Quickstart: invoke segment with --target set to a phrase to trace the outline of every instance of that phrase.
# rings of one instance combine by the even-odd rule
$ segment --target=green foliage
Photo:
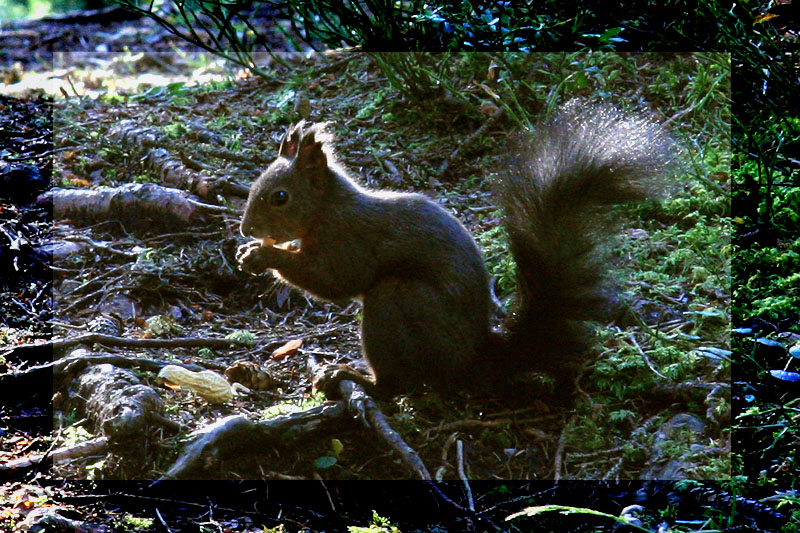
[[[176,262],[176,258],[163,248],[151,247],[145,247],[140,250],[136,260],[132,268],[135,272],[158,274],[161,270],[174,268]]]
[[[376,53],[371,54],[372,58],[381,69],[386,77],[390,87],[396,91],[416,99],[434,93],[437,89],[437,84],[447,78],[445,74],[449,60],[449,54],[435,55],[423,53]]]
[[[492,486],[487,492],[487,496],[496,495],[505,497],[512,494],[512,489],[507,484],[499,483]]]
[[[248,346],[254,346],[256,341],[256,336],[253,332],[246,330],[235,330],[224,337],[225,339],[229,339],[247,343]]]
[[[787,319],[795,320],[800,319],[800,237],[790,242],[783,242],[780,247],[754,248],[743,249],[736,246],[737,260],[734,265],[734,312],[740,321],[746,322],[754,318],[760,318],[772,321]]]
[[[327,455],[329,456],[321,456],[314,460],[313,464],[314,468],[320,470],[324,470],[329,468],[335,465],[338,461],[336,457]]]
[[[356,118],[365,119],[380,113],[378,112],[385,106],[387,101],[391,98],[391,91],[387,88],[382,89],[372,92],[369,99],[356,114]]]
[[[604,427],[605,420],[600,420],[593,416],[584,416],[576,419],[567,429],[570,441],[579,444],[578,448],[585,453],[605,448],[608,428]]]
[[[180,138],[187,134],[189,130],[184,123],[180,122],[174,122],[164,126],[164,131],[169,138]]]
[[[347,531],[350,533],[400,533],[399,528],[389,520],[380,516],[377,512],[373,510],[369,527],[348,526]]]
[[[131,176],[131,181],[135,183],[159,183],[160,181],[159,177],[151,171],[145,171]]]
[[[183,329],[180,325],[176,324],[174,319],[168,315],[156,315],[146,320],[146,326],[145,333],[157,338],[165,338],[175,335],[179,335],[183,333]]]
[[[630,410],[626,409],[619,410],[608,412],[610,422],[628,422],[634,419],[636,413]]]
[[[516,289],[516,264],[508,250],[508,236],[503,226],[499,225],[478,235],[477,239],[484,253],[487,266],[491,276],[496,278],[497,296],[502,299],[514,293]]]
[[[63,446],[75,446],[92,438],[93,436],[82,426],[73,425],[74,421],[68,423],[67,425],[65,420],[66,428],[63,433]]]
[[[4,13],[0,19],[0,23],[10,20],[25,18],[34,15],[38,17],[40,14],[31,12],[31,7],[27,3],[16,0],[0,0],[0,13]]]
[[[512,447],[514,444],[514,436],[507,426],[499,429],[497,428],[486,428],[480,432],[480,437],[481,441],[498,448],[505,449]]]
[[[798,209],[800,205],[800,184],[792,173],[800,128],[796,102],[798,91],[796,73],[798,50],[772,22],[754,20],[757,15],[768,13],[771,3],[741,3],[735,9],[738,20],[723,30],[731,35],[733,61],[737,64],[742,82],[736,86],[735,100],[740,103],[734,125],[733,186],[734,220],[736,235],[732,276],[734,325],[756,326],[753,330],[742,328],[734,338],[734,360],[742,380],[734,383],[734,394],[741,399],[735,413],[737,441],[742,443],[732,465],[737,479],[749,479],[749,484],[776,490],[797,485],[794,456],[800,437],[794,393],[772,377],[769,371],[792,363],[789,354],[769,353],[757,339],[775,327],[797,332],[800,315],[800,236],[798,232]],[[797,530],[797,511],[785,531]]]
[[[313,468],[320,470],[324,470],[332,467],[338,463],[339,458],[344,450],[344,444],[339,439],[333,438],[331,441],[330,446],[326,454],[315,459],[313,463]]]
[[[166,29],[200,47],[252,70],[259,75],[267,75],[253,60],[253,52],[270,51],[269,40],[253,16],[262,8],[291,23],[291,30],[278,23],[270,26],[283,32],[288,42],[299,48],[299,39],[316,48],[360,45],[366,50],[514,50],[528,52],[535,49],[584,47],[594,50],[612,50],[623,45],[645,50],[659,47],[652,41],[657,35],[675,47],[674,39],[689,42],[696,48],[704,40],[709,50],[715,43],[713,32],[705,22],[727,14],[715,2],[708,0],[698,3],[681,0],[671,0],[665,8],[657,12],[647,6],[629,5],[620,21],[620,12],[609,12],[602,2],[565,3],[552,0],[541,2],[497,2],[483,3],[465,0],[437,4],[418,0],[387,2],[380,0],[361,0],[354,2],[337,2],[330,0],[291,0],[282,3],[266,0],[235,4],[222,0],[172,0],[169,10],[152,3],[144,7],[135,0],[122,0],[123,5],[157,20]],[[397,55],[392,68],[408,82],[417,74],[403,67],[406,60]]]
[[[115,529],[123,531],[139,531],[151,529],[155,521],[151,518],[136,517],[127,513],[119,520],[115,521],[114,525]]]
[[[54,13],[61,13],[74,10],[81,10],[86,8],[87,0],[0,0],[0,23],[10,20],[25,18],[35,19],[50,15]]]
[[[525,517],[532,517],[547,512],[557,512],[561,514],[582,514],[600,517],[625,526],[627,530],[635,531],[650,532],[651,529],[637,525],[636,521],[627,520],[627,517],[616,516],[591,509],[559,505],[545,505],[526,508],[522,511],[513,514],[506,517],[506,521],[518,519]]]
[[[260,416],[264,419],[270,419],[279,416],[309,409],[310,408],[320,406],[326,399],[323,393],[317,392],[316,394],[308,396],[295,403],[286,402],[273,405],[263,410]]]
[[[213,350],[209,348],[201,348],[196,351],[196,356],[202,360],[209,360],[213,358],[215,354]]]

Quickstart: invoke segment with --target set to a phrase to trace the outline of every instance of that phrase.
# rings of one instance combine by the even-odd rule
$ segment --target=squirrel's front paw
[[[247,272],[255,274],[261,273],[269,267],[269,247],[263,246],[260,241],[252,241],[238,247],[236,258],[240,265],[240,269]]]

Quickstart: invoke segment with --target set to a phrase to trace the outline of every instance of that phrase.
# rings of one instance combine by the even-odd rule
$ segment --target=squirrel
[[[614,297],[607,291],[607,267],[600,249],[611,235],[606,212],[611,205],[649,197],[672,159],[672,142],[664,127],[649,119],[621,112],[614,106],[575,99],[533,129],[493,182],[493,195],[505,212],[504,221],[518,273],[518,304],[499,330],[491,327],[490,277],[478,245],[458,218],[422,194],[368,190],[357,183],[338,161],[326,123],[307,125],[304,120],[289,128],[280,144],[277,158],[252,185],[241,224],[241,235],[257,239],[241,246],[236,254],[242,270],[257,274],[271,268],[285,281],[321,299],[359,299],[363,302],[362,349],[372,379],[345,365],[330,365],[320,381],[326,394],[336,396],[336,384],[343,379],[355,380],[370,394],[383,398],[417,390],[422,384],[448,392],[504,388],[515,374],[531,370],[552,375],[558,395],[571,396],[577,368],[591,347],[586,321],[603,320]],[[299,249],[276,243],[299,242]]]

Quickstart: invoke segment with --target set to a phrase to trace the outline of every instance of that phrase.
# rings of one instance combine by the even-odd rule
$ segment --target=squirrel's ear
[[[328,155],[326,147],[330,139],[330,135],[324,129],[327,123],[321,123],[313,125],[302,134],[297,151],[296,163],[306,169],[313,171],[312,175],[321,177],[329,165]]]
[[[297,156],[302,136],[303,128],[305,124],[305,120],[289,127],[281,142],[279,150],[279,157],[283,157],[289,159],[293,159]]]

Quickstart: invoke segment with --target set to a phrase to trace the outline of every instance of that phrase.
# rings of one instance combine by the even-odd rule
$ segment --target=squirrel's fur
[[[552,373],[559,387],[570,387],[574,368],[589,348],[583,322],[602,318],[609,300],[600,243],[608,234],[605,214],[610,205],[646,197],[650,188],[646,183],[662,174],[671,157],[671,142],[662,127],[650,120],[624,114],[611,106],[572,101],[529,133],[494,182],[495,196],[505,211],[505,222],[518,270],[519,304],[500,332],[491,331],[489,275],[476,242],[457,219],[433,201],[419,194],[372,191],[360,187],[337,162],[325,124],[307,126],[302,122],[290,128],[282,142],[278,157],[253,185],[241,225],[242,235],[281,242],[300,239],[299,251],[252,242],[241,247],[238,256],[244,270],[256,273],[273,268],[283,279],[323,299],[360,298],[363,302],[362,342],[364,355],[374,377],[371,381],[350,369],[340,370],[333,379],[353,379],[383,397],[417,388],[424,383],[445,391],[472,390],[502,383],[525,369]]]

